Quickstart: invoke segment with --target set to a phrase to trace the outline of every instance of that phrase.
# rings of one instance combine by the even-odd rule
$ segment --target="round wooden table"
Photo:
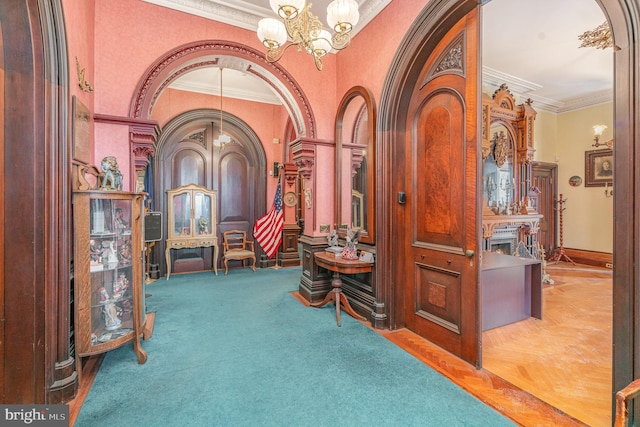
[[[350,315],[355,318],[361,320],[366,320],[366,318],[357,314],[350,305],[347,298],[341,290],[342,286],[341,274],[349,274],[368,273],[372,271],[373,263],[364,262],[357,260],[346,260],[325,252],[318,252],[314,254],[315,261],[317,265],[333,272],[333,277],[331,282],[332,288],[328,293],[322,302],[309,304],[313,307],[319,308],[331,302],[335,303],[336,311],[337,326],[341,326],[340,315],[341,306]]]

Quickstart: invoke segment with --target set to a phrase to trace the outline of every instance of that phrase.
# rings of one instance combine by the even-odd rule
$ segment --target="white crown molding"
[[[501,84],[506,83],[512,93],[516,93],[525,94],[532,91],[541,89],[543,86],[517,77],[494,69],[489,67],[483,66],[483,84],[485,84],[499,88]]]
[[[224,98],[233,98],[277,105],[282,105],[282,101],[275,96],[269,96],[268,94],[245,90],[237,87],[230,87],[224,86]],[[219,96],[219,85],[214,88],[210,85],[202,84],[192,81],[182,81],[178,80],[170,85],[171,89],[186,91]]]
[[[533,107],[538,111],[542,110],[557,114],[563,113],[613,101],[613,89],[601,91],[568,99],[560,100],[552,99],[540,96],[532,92],[543,88],[543,86],[488,67],[483,67],[483,86],[486,86],[492,96],[494,90],[498,89],[502,84],[506,84],[513,95],[521,102],[531,98]]]
[[[260,19],[267,17],[276,17],[270,8],[257,6],[251,3],[239,0],[144,0],[145,2],[191,14],[249,30],[256,31]],[[352,35],[354,36],[393,0],[364,0],[359,3],[360,20]],[[265,5],[269,3],[265,0]],[[317,10],[314,14],[318,14]]]

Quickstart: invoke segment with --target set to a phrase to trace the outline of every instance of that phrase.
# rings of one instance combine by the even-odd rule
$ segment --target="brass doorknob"
[[[466,250],[465,255],[470,258],[474,256],[475,254],[476,253],[472,250]]]

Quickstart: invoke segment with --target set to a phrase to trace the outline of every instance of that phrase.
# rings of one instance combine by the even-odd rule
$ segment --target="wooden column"
[[[295,191],[296,189],[296,182],[298,174],[298,170],[294,163],[284,163],[283,171],[284,177],[284,181],[282,190],[283,196],[284,221],[280,260],[281,267],[287,267],[300,265],[300,258],[298,248],[298,237],[300,229],[297,223],[295,214],[296,208],[299,198]]]

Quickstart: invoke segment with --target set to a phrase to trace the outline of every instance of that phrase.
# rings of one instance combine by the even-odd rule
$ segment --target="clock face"
[[[295,206],[297,202],[297,198],[294,192],[288,192],[284,195],[283,200],[286,206]]]

